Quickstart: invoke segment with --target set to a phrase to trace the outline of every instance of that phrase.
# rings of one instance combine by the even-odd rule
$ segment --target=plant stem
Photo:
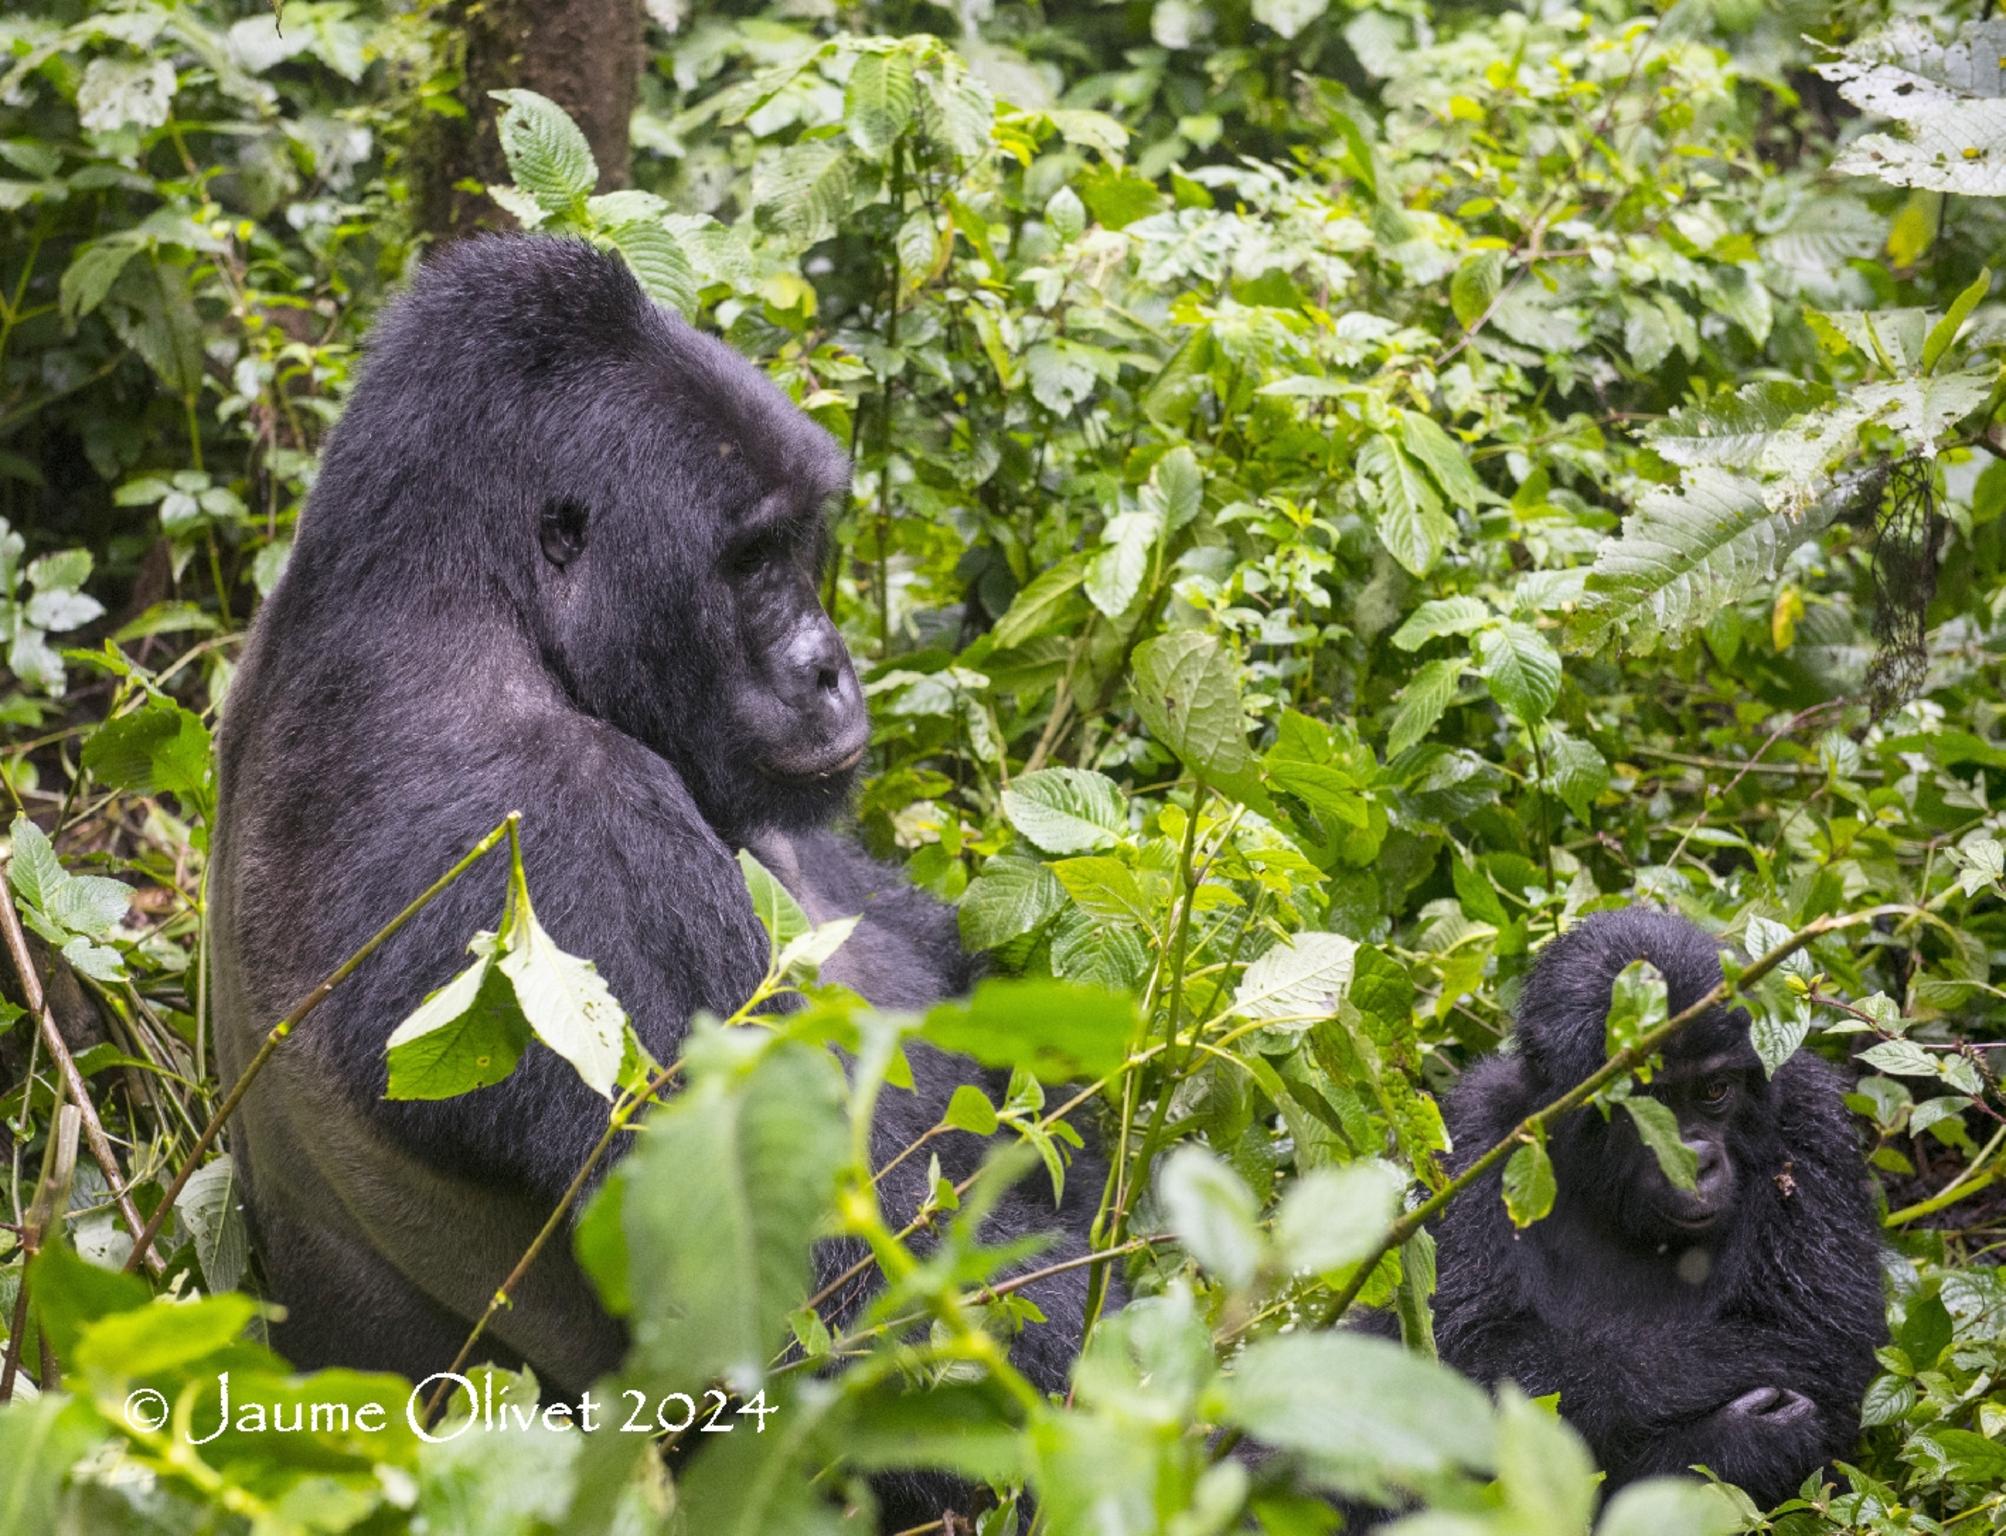
[[[0,934],[22,989],[24,1005],[37,1021],[39,1038],[49,1052],[65,1094],[82,1116],[84,1139],[105,1178],[112,1198],[131,1232],[140,1232],[142,1224],[115,1153],[99,1119],[85,1083],[60,1032],[28,950],[26,936],[11,897],[0,892]],[[155,1257],[150,1267],[157,1275],[165,1266]],[[24,1094],[23,1121],[26,1117],[26,1098]],[[134,1257],[142,1251],[136,1244]]]
[[[522,813],[513,810],[445,873],[389,921],[269,1029],[261,1045],[212,1116],[152,1215],[140,1230],[124,1268],[129,1272],[145,1254],[157,1273],[159,1261],[150,1248],[185,1185],[260,1072],[288,1035],[400,929],[506,839],[514,841]]]

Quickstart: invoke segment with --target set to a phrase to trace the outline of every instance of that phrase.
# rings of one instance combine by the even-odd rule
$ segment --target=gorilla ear
[[[540,522],[540,541],[544,556],[553,565],[562,570],[583,551],[587,543],[588,511],[584,505],[568,498],[557,498],[546,502],[542,510]]]

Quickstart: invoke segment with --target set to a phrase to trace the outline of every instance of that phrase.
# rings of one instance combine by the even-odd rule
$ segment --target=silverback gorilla
[[[212,890],[219,1065],[231,1080],[276,1019],[511,809],[521,808],[530,890],[558,944],[595,961],[656,1058],[672,1060],[693,1012],[729,1013],[752,991],[769,953],[733,851],[752,845],[817,918],[862,912],[863,922],[824,972],[886,1007],[921,1007],[969,981],[952,914],[830,832],[868,742],[868,718],[848,653],[817,598],[828,504],[846,491],[848,466],[833,442],[742,357],[652,303],[621,263],[576,240],[489,236],[433,258],[374,331],[362,379],[330,444],[287,571],[261,612],[228,701]],[[295,1361],[427,1373],[445,1366],[604,1128],[604,1105],[553,1052],[532,1050],[503,1083],[439,1103],[386,1101],[384,1042],[397,1023],[463,965],[467,939],[500,911],[505,870],[490,858],[400,932],[276,1054],[246,1100],[233,1133],[272,1294],[288,1309],[275,1341]],[[617,1364],[625,1342],[562,1244],[553,1244],[492,1328],[504,1349],[572,1393]],[[875,1133],[880,1164],[937,1120],[956,1085],[984,1079],[976,1067],[912,1046],[915,1091],[885,1093]],[[1061,1389],[1081,1338],[1085,1269],[1030,1289],[1048,1322],[1021,1335],[1015,1358],[1042,1388]],[[1060,1254],[1080,1252],[1099,1178],[1080,1171],[1055,1217],[1027,1183],[1004,1199],[994,1224],[1010,1234],[1058,1224]],[[894,1223],[909,1219],[927,1184],[923,1157],[905,1162],[881,1185]],[[958,1136],[938,1145],[949,1178],[972,1172],[983,1144]],[[850,1257],[832,1248],[817,1256],[823,1282]]]
[[[1440,1217],[1435,1328],[1442,1359],[1489,1385],[1510,1378],[1531,1394],[1560,1393],[1560,1412],[1587,1438],[1611,1485],[1703,1464],[1768,1506],[1792,1494],[1804,1477],[1857,1441],[1861,1400],[1885,1331],[1877,1230],[1857,1141],[1833,1068],[1801,1051],[1765,1080],[1743,1010],[1713,1009],[1675,1038],[1646,1090],[1676,1113],[1682,1137],[1699,1155],[1696,1189],[1682,1193],[1667,1181],[1626,1115],[1576,1111],[1549,1138],[1559,1193],[1551,1215],[1519,1234],[1510,1227],[1494,1171]],[[1515,1033],[1517,1051],[1477,1063],[1448,1096],[1445,1115],[1464,1162],[1502,1138],[1527,1114],[1602,1066],[1612,983],[1628,963],[1645,958],[1664,975],[1673,1013],[1695,1002],[1722,979],[1718,942],[1678,916],[1638,908],[1593,915],[1543,951],[1523,989]]]

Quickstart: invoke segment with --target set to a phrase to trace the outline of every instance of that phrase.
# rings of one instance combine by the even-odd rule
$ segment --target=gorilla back
[[[491,236],[440,253],[376,327],[361,382],[330,444],[287,571],[261,612],[227,703],[211,890],[219,1066],[233,1079],[275,1020],[510,810],[523,811],[523,850],[540,917],[562,947],[594,960],[656,1057],[671,1060],[694,1010],[730,1013],[757,984],[768,953],[733,851],[754,841],[812,911],[865,913],[826,973],[885,1005],[917,1006],[967,982],[951,915],[827,832],[867,744],[868,722],[848,653],[816,598],[826,507],[848,484],[843,454],[754,367],[651,302],[620,263],[573,240]],[[278,1342],[297,1361],[426,1372],[443,1366],[559,1197],[605,1123],[605,1106],[554,1053],[533,1049],[504,1083],[436,1104],[385,1101],[384,1041],[393,1027],[463,964],[466,941],[501,909],[503,870],[489,859],[402,929],[277,1052],[247,1098],[233,1132],[272,1290],[289,1311]],[[617,1361],[623,1341],[560,1242],[547,1249],[493,1329],[502,1345],[560,1387],[578,1389]],[[919,1052],[916,1094],[886,1094],[877,1139],[894,1148],[932,1124],[968,1065]],[[1056,1386],[1078,1341],[1084,1271],[1038,1298],[1052,1324],[1019,1347],[1035,1377]],[[885,1181],[892,1204],[920,1198],[915,1158]],[[1028,1229],[1029,1205],[998,1219]]]

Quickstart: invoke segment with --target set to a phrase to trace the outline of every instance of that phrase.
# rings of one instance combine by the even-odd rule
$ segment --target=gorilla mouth
[[[852,770],[862,761],[868,749],[868,738],[841,756],[825,762],[803,764],[772,762],[765,767],[768,775],[784,782],[796,784],[811,784],[835,778]]]
[[[1716,1210],[1688,1214],[1668,1213],[1668,1218],[1673,1225],[1683,1231],[1690,1233],[1703,1232],[1713,1227],[1718,1221],[1722,1213]]]

